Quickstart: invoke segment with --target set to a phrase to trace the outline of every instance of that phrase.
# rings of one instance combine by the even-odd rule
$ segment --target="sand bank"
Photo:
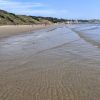
[[[5,26],[0,26],[0,38],[3,38],[8,37],[14,35],[19,35],[20,34],[29,32],[40,29],[47,27],[49,26],[47,25],[48,26],[42,25],[7,25]]]

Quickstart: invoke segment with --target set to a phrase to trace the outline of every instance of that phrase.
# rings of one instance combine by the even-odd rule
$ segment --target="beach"
[[[23,34],[30,32],[35,31],[33,30],[38,30],[49,26],[51,25],[44,26],[46,25],[3,25],[5,26],[0,26],[0,38],[3,38],[15,35],[19,35],[25,33]]]
[[[0,82],[0,100],[99,100],[100,96],[100,49],[99,47],[100,43],[100,39],[96,37],[98,35],[99,37],[98,31],[99,33],[99,25],[95,25],[86,24],[82,25],[78,24],[71,25],[59,24],[61,25],[51,26],[49,27],[44,29],[44,28],[38,30],[34,30],[34,27],[30,26],[20,26],[22,27],[17,26],[13,26],[9,28],[8,27],[10,26],[4,26],[1,28],[0,26]],[[22,33],[26,32],[25,34],[21,34],[22,31]],[[97,35],[95,36],[96,33]]]

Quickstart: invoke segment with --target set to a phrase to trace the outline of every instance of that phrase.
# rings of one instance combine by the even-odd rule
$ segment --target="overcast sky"
[[[22,14],[38,16],[48,16],[62,18],[69,18],[78,19],[76,18],[81,19],[100,19],[100,0],[0,0],[0,9],[1,9],[12,12],[18,14]]]

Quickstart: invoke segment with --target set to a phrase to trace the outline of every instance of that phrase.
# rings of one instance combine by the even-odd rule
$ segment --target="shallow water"
[[[96,46],[100,47],[100,25],[98,24],[93,24],[89,25],[82,25],[78,27],[74,26],[73,29],[78,32],[79,32],[82,37],[83,35],[83,37],[88,39],[90,42]]]

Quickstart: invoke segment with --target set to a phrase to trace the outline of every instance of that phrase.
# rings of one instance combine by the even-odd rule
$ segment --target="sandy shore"
[[[42,31],[37,31],[31,34],[19,35],[6,38],[0,39],[0,100],[99,100],[100,96],[100,48],[98,48],[93,45],[89,42],[87,42],[84,38],[80,36],[75,32],[71,30],[71,28],[64,25],[60,25],[60,26],[53,27],[53,26],[46,29],[40,30]]]
[[[0,26],[0,38],[3,38],[8,37],[14,35],[18,35],[24,33],[24,34],[28,32],[29,32],[40,29],[47,27],[49,26],[41,25],[7,25],[5,26]]]

